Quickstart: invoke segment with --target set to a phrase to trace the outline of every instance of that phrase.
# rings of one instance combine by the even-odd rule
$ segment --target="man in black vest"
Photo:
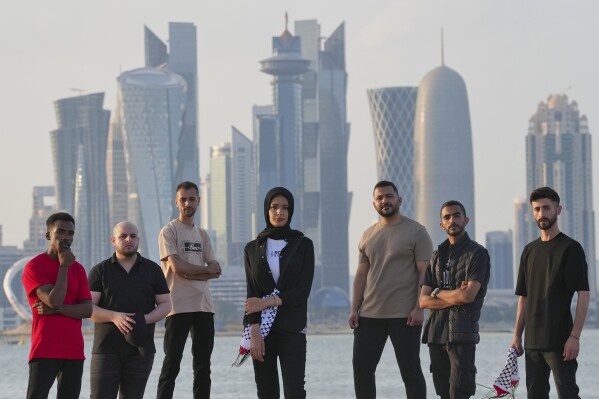
[[[431,260],[426,272],[419,302],[421,307],[431,310],[423,332],[422,342],[428,344],[431,362],[431,370],[437,395],[444,399],[455,399],[468,398],[475,394],[475,356],[476,344],[480,341],[478,321],[486,292],[490,274],[490,262],[487,250],[476,242],[471,240],[465,230],[469,220],[463,205],[457,201],[448,201],[442,205],[440,214],[441,218],[440,226],[449,236],[432,255]]]

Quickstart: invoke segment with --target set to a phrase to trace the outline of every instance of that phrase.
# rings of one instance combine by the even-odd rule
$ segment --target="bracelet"
[[[568,336],[577,340],[580,340],[580,337],[578,337],[574,335],[572,335]]]

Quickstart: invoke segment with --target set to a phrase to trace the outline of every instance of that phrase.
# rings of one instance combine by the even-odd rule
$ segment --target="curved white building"
[[[122,129],[128,184],[128,216],[140,229],[140,250],[152,260],[158,261],[157,237],[162,226],[172,219],[176,181],[177,160],[186,98],[186,84],[183,78],[179,75],[152,68],[141,68],[125,72],[118,77],[118,100],[120,104]]]
[[[425,75],[419,86],[416,104],[416,115],[414,135],[414,183],[416,220],[427,228],[435,246],[446,239],[446,233],[439,227],[440,217],[440,206],[447,200],[458,200],[464,205],[470,220],[467,230],[471,238],[474,238],[475,229],[474,182],[472,139],[467,90],[464,81],[457,72],[442,64]]]

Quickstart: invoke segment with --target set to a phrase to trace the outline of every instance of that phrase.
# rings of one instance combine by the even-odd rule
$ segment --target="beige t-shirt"
[[[360,309],[360,316],[374,318],[406,318],[416,305],[419,284],[416,260],[429,260],[432,253],[432,241],[425,227],[419,223],[403,216],[399,223],[392,225],[386,225],[378,221],[365,231],[359,244],[359,263],[370,263],[368,271],[363,303]]]
[[[177,255],[183,260],[199,267],[205,267],[206,263],[215,259],[207,232],[198,226],[189,226],[176,219],[170,222],[161,229],[159,236],[159,250],[161,261],[161,266],[170,290],[172,309],[169,315],[192,312],[215,312],[207,281],[190,280],[177,275],[169,266],[167,260],[168,256]]]

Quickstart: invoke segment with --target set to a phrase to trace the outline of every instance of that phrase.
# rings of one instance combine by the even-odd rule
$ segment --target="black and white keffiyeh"
[[[244,329],[239,349],[239,353],[235,361],[232,365],[232,367],[239,367],[249,357],[251,336],[250,331],[250,324],[247,324]],[[268,335],[277,315],[278,306],[272,306],[262,310],[261,314],[260,333],[263,339]],[[279,290],[275,289],[272,293],[264,296],[263,298],[266,298],[276,296],[279,292]]]

